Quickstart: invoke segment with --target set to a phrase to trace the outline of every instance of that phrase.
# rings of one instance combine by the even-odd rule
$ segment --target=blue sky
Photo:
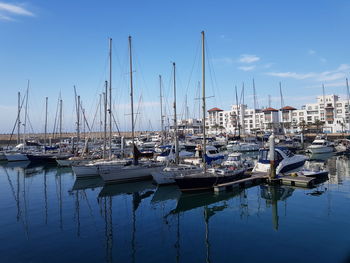
[[[0,104],[1,132],[11,132],[16,116],[17,91],[25,92],[28,78],[30,80],[29,115],[34,131],[39,132],[43,130],[45,96],[49,97],[49,131],[53,126],[59,92],[64,104],[64,131],[74,130],[74,84],[81,96],[90,124],[96,112],[99,95],[103,89],[103,82],[108,76],[108,37],[113,37],[113,93],[114,109],[120,130],[130,129],[129,113],[128,54],[127,39],[129,35],[133,37],[135,93],[135,106],[142,113],[137,115],[137,129],[157,129],[159,125],[159,96],[158,75],[162,74],[168,114],[171,114],[172,93],[171,88],[171,62],[176,62],[177,70],[178,105],[180,116],[183,112],[186,93],[190,115],[198,116],[198,82],[201,78],[200,69],[200,32],[205,29],[207,49],[207,94],[214,97],[207,100],[208,108],[216,106],[225,109],[234,103],[234,85],[240,88],[245,82],[245,102],[253,107],[252,90],[252,79],[255,79],[259,106],[266,106],[271,94],[273,107],[280,108],[279,80],[282,84],[285,104],[298,107],[307,102],[314,102],[316,96],[322,93],[321,84],[325,85],[327,93],[346,94],[345,78],[349,76],[350,69],[349,52],[348,16],[350,9],[350,1],[324,1],[320,0],[298,1],[206,1],[64,1],[0,1]]]

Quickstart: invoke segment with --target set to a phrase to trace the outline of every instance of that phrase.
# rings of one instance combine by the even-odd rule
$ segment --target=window
[[[299,116],[304,116],[304,113],[303,112],[299,112]]]
[[[336,113],[342,113],[342,110],[340,109],[336,111],[338,112]]]
[[[342,103],[338,103],[337,102],[336,107],[342,107]]]
[[[307,121],[312,121],[312,116],[307,116]]]

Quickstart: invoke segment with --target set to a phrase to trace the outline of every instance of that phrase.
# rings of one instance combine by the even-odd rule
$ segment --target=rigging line
[[[19,120],[21,111],[26,97],[26,96],[25,94],[20,105],[19,110],[19,114],[18,112],[17,117],[13,128],[11,134],[10,139],[8,143],[7,147],[8,149],[11,140],[13,136],[15,130],[17,126],[17,124]]]
[[[205,48],[207,55],[207,63],[209,71],[210,78],[212,87],[211,86],[213,94],[215,95],[215,90],[218,90],[218,94],[217,94],[219,98],[219,101],[222,101],[221,95],[219,91],[217,82],[216,77],[216,75],[212,63],[211,65],[212,58],[208,45],[206,39],[205,42]],[[215,96],[214,95],[214,101],[216,105],[218,102]]]
[[[101,100],[99,100],[99,102],[96,108],[96,110],[92,121],[91,128],[92,129],[93,129],[98,112],[99,114],[99,109],[101,102]]]
[[[82,107],[82,103],[80,103],[80,108],[82,112],[84,118],[85,124],[86,124],[89,131],[91,134],[91,129],[88,122],[86,117],[84,108]]]
[[[112,117],[115,125],[118,132],[119,136],[121,136],[121,133],[118,126],[117,122],[113,113],[112,111]]]
[[[186,89],[186,93],[187,95],[190,85],[190,84],[194,70],[197,60],[198,56],[200,52],[199,51],[201,44],[201,37],[199,37],[197,44],[196,50],[195,53],[195,57],[193,61],[192,67],[190,73],[190,74],[187,85]],[[198,63],[199,65],[199,60]]]
[[[59,104],[59,97],[57,103],[56,108],[56,112],[55,117],[53,130],[52,135],[53,138],[55,138],[56,131],[57,127],[56,125],[57,125],[58,112]]]
[[[138,110],[140,110],[140,106],[142,102],[142,94],[141,94],[139,99],[138,106],[138,107],[135,114],[136,114],[136,116],[133,124],[134,126],[135,127],[136,127],[137,119],[138,119],[138,115],[140,115],[140,111]],[[141,124],[141,121],[140,122]]]

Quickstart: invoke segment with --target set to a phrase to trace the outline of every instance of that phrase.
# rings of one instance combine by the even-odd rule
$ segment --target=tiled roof
[[[264,109],[263,112],[271,112],[272,111],[277,112],[278,110],[271,107]]]
[[[209,109],[208,112],[222,111],[223,111],[223,110],[216,107],[215,108]]]

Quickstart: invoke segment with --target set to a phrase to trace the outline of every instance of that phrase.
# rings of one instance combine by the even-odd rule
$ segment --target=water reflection
[[[266,204],[269,208],[270,205],[272,209],[272,220],[273,228],[277,231],[279,227],[278,205],[278,201],[284,201],[292,195],[295,189],[285,186],[276,186],[262,185],[260,186],[261,190],[261,197],[265,199],[266,200]]]
[[[217,194],[211,193],[182,194],[176,186],[156,187],[151,180],[132,183],[104,185],[101,178],[82,179],[76,180],[71,169],[40,166],[26,166],[21,164],[21,167],[1,167],[2,177],[1,192],[5,193],[0,200],[0,208],[10,210],[9,216],[0,220],[0,226],[11,226],[11,233],[4,234],[5,240],[16,241],[23,236],[27,239],[20,244],[25,254],[30,254],[33,259],[38,259],[37,251],[32,247],[39,247],[43,239],[58,242],[59,246],[70,248],[80,255],[86,253],[80,260],[99,262],[155,262],[181,262],[223,262],[218,254],[226,253],[231,256],[232,252],[225,242],[232,241],[237,235],[242,240],[242,244],[235,244],[238,250],[249,254],[244,245],[255,241],[251,239],[257,236],[263,241],[276,238],[273,230],[280,230],[282,225],[296,216],[281,217],[281,203],[288,204],[288,214],[299,213],[306,197],[317,206],[322,206],[333,190],[322,185],[313,190],[303,190],[292,187],[264,185]],[[350,163],[348,157],[332,157],[325,162],[332,175],[330,184],[349,184]],[[332,220],[336,221],[337,212],[345,219],[345,212],[335,205],[332,208]],[[10,251],[17,251],[16,244],[8,249],[2,249],[0,254],[10,255]],[[283,227],[283,231],[278,232],[279,238],[291,234],[287,227]],[[58,256],[61,262],[73,260],[63,254]],[[194,252],[198,251],[199,259],[191,255],[191,245]],[[158,255],[151,251],[155,246],[159,249]],[[15,262],[25,261],[21,254]],[[338,192],[331,198],[340,198]]]
[[[308,155],[310,160],[319,161],[326,161],[334,156],[334,153],[333,152],[330,152],[326,153],[320,153],[310,154]]]

